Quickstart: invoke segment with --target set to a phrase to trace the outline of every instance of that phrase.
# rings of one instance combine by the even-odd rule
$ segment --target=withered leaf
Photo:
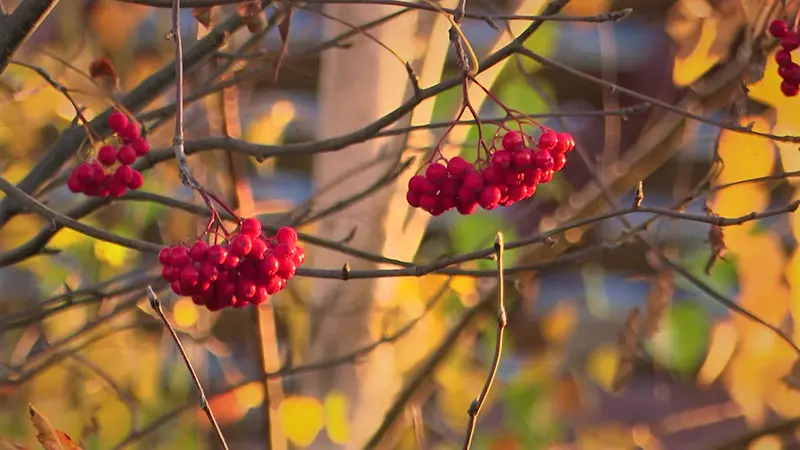
[[[724,240],[724,230],[718,225],[712,224],[709,230],[708,239],[711,249],[711,253],[705,267],[705,274],[709,275],[711,270],[718,259],[723,259],[724,261],[727,249]]]
[[[279,24],[278,28],[282,43],[280,53],[275,64],[273,82],[277,82],[279,75],[281,65],[288,52],[288,41],[291,22],[294,10],[294,8],[290,7]]]
[[[91,79],[104,90],[109,93],[114,92],[119,86],[119,77],[111,62],[108,58],[97,58],[90,63],[89,72]]]
[[[619,359],[616,373],[612,382],[612,392],[617,393],[624,389],[628,384],[633,376],[636,358],[639,347],[639,334],[642,324],[642,315],[639,307],[634,307],[629,312],[624,323],[623,327],[620,331],[618,339],[618,345]]]
[[[644,333],[645,337],[652,337],[658,330],[659,324],[662,316],[674,294],[674,276],[672,271],[663,271],[658,273],[654,281],[648,294],[647,301],[645,328]]]
[[[38,440],[45,450],[63,450],[63,447],[56,431],[50,424],[47,418],[34,408],[32,404],[29,404],[29,412],[31,417],[31,421],[37,433],[37,438]]]

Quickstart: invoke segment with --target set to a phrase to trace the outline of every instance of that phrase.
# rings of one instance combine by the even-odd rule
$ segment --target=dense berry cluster
[[[258,305],[268,300],[269,296],[282,290],[305,260],[304,250],[297,246],[297,232],[291,227],[280,228],[275,236],[263,237],[261,224],[254,218],[243,219],[237,232],[231,234],[224,244],[209,245],[200,239],[190,246],[181,244],[163,248],[158,255],[162,268],[162,278],[171,284],[172,290],[178,295],[191,297],[194,303],[215,311],[228,307],[243,308],[249,304]]]
[[[775,54],[775,58],[778,65],[778,72],[782,79],[781,88],[782,93],[787,97],[793,97],[800,93],[800,67],[797,63],[793,62],[791,52],[800,47],[800,33],[790,28],[784,20],[774,20],[769,27],[770,34],[776,38],[780,39],[780,47]]]
[[[407,200],[410,206],[420,208],[434,216],[438,216],[454,208],[462,215],[472,214],[479,206],[486,210],[492,210],[499,206],[508,206],[534,195],[538,184],[550,182],[555,172],[562,170],[566,163],[566,154],[574,149],[575,143],[570,133],[559,133],[545,129],[533,148],[528,148],[519,132],[507,132],[502,139],[502,148],[494,151],[486,163],[477,167],[460,156],[452,158],[444,164],[434,163],[429,165],[423,174],[412,177],[408,183]]]
[[[82,163],[73,169],[67,181],[68,188],[75,193],[82,193],[88,196],[104,198],[108,196],[119,197],[125,194],[128,189],[135,190],[140,188],[143,183],[143,177],[141,173],[130,166],[140,157],[148,153],[150,148],[147,139],[142,136],[140,128],[135,122],[131,121],[122,113],[115,111],[109,117],[108,124],[118,138],[119,146],[107,144],[102,146],[98,151],[94,161]]]

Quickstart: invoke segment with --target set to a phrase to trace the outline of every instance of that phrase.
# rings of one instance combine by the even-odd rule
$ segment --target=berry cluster
[[[109,196],[118,197],[123,196],[128,189],[135,190],[141,187],[144,181],[141,173],[130,166],[140,157],[148,153],[150,148],[149,143],[141,134],[139,126],[120,112],[116,111],[109,116],[108,125],[117,135],[120,145],[103,145],[98,151],[94,161],[82,163],[74,168],[69,177],[67,183],[68,188],[75,193],[82,193],[88,196],[104,198]]]
[[[784,20],[774,20],[769,27],[770,34],[776,38],[780,39],[780,47],[774,56],[778,65],[778,72],[783,80],[780,88],[785,97],[792,97],[797,96],[800,91],[800,65],[792,61],[791,52],[800,47],[800,33],[790,28]]]
[[[444,164],[432,163],[426,169],[424,175],[416,175],[410,179],[406,198],[410,206],[420,208],[434,216],[438,216],[454,208],[462,215],[472,214],[479,206],[486,210],[492,210],[499,206],[508,206],[534,195],[538,184],[551,182],[555,172],[562,170],[566,163],[566,154],[574,149],[575,143],[570,133],[558,133],[545,128],[533,148],[528,148],[521,134],[513,131],[505,134],[502,139],[502,148],[493,151],[487,162],[477,167],[460,156],[454,157]]]
[[[241,221],[239,229],[229,236],[226,243],[210,245],[200,239],[190,246],[181,244],[163,248],[159,253],[159,262],[163,265],[162,278],[171,284],[172,291],[181,296],[190,296],[195,304],[204,306],[212,312],[228,307],[243,308],[249,304],[258,305],[268,300],[269,296],[280,292],[295,274],[297,269],[305,260],[304,250],[297,246],[298,233],[291,227],[280,228],[275,236],[263,237],[261,224],[253,217]]]

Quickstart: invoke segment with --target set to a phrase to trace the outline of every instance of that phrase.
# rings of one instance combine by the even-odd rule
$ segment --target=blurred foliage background
[[[727,311],[696,286],[648,263],[646,247],[632,244],[543,269],[522,289],[510,289],[509,335],[498,379],[478,427],[475,449],[657,448],[661,449],[712,448],[741,433],[800,416],[800,394],[784,381],[798,356],[766,328]],[[52,251],[0,269],[0,315],[8,320],[0,335],[0,437],[30,447],[37,441],[26,410],[29,402],[86,449],[110,449],[134,436],[131,448],[212,448],[206,416],[197,408],[165,420],[162,415],[195,400],[194,388],[172,342],[148,306],[141,289],[126,289],[133,281],[157,278],[153,258],[63,229],[46,246]],[[580,17],[631,7],[635,13],[617,24],[549,22],[526,45],[538,54],[601,77],[612,48],[618,85],[673,104],[703,75],[730,58],[743,29],[753,22],[758,2],[711,0],[572,0],[563,13]],[[108,57],[119,74],[120,91],[128,91],[173,59],[173,43],[163,37],[170,26],[168,10],[109,0],[62,0],[15,58],[40,67],[72,92],[90,118],[110,105],[85,75],[94,59]],[[795,212],[724,229],[728,256],[704,272],[711,250],[708,224],[659,220],[647,230],[661,248],[706,284],[797,339],[796,316],[800,311],[799,227]],[[765,176],[771,179],[708,191],[683,209],[701,214],[706,206],[729,218],[797,201],[795,172],[800,169],[797,145],[774,142],[694,122],[672,143],[669,155],[644,180],[646,205],[666,207],[687,196],[711,169],[718,170],[714,187]],[[245,310],[210,313],[164,291],[165,307],[208,391],[218,393],[209,400],[233,449],[263,448],[263,384],[255,380],[260,372],[257,323]],[[420,448],[420,429],[428,449],[460,448],[469,404],[482,386],[494,347],[495,321],[489,313],[459,339],[407,412],[412,418],[396,441],[396,448]],[[75,112],[70,102],[33,70],[12,64],[0,77],[0,173],[11,182],[20,181],[71,123]],[[248,78],[233,93],[241,137],[255,143],[278,144],[313,140],[318,119],[320,66],[317,55],[286,63],[277,84],[269,76]],[[586,167],[576,163],[532,200],[504,212],[444,216],[431,222],[415,259],[420,263],[488,247],[499,229],[509,241],[560,224],[558,209],[592,180]],[[192,157],[192,165],[209,185],[236,202],[237,183],[250,186],[254,210],[267,221],[281,216],[306,201],[321,187],[313,185],[311,157],[286,155],[258,164],[252,157],[241,164],[221,150]],[[413,368],[488,291],[483,278],[431,276],[403,279],[394,294],[405,306],[386,327],[389,334],[433,305],[411,334],[396,343],[404,371]],[[599,86],[526,61],[507,65],[492,89],[508,106],[532,114],[610,109]],[[354,425],[347,417],[348,398],[334,392],[322,400],[294,394],[292,377],[286,377],[283,398],[274,399],[277,420],[292,448],[306,447],[322,432],[333,442],[345,442]],[[81,220],[119,235],[170,243],[196,235],[204,221],[191,214],[146,201],[120,201]],[[769,133],[800,135],[795,101],[781,96],[776,65],[768,54],[763,78],[749,86],[740,123]],[[616,135],[618,154],[609,153],[606,120],[598,115],[543,119],[551,127],[568,126],[591,155],[610,167],[663,113],[652,108],[625,116]],[[273,299],[280,357],[301,365],[309,331],[306,301],[310,281],[299,277],[290,289]],[[632,306],[663,304],[658,330],[646,341],[626,390],[611,393],[619,363],[618,337]],[[218,109],[225,96],[213,95],[186,107],[188,139],[231,132]],[[312,9],[295,11],[288,55],[303,52],[321,41],[322,17]],[[0,250],[14,249],[30,240],[47,223],[27,213],[16,216],[0,230]],[[191,201],[172,164],[161,164],[147,172],[142,190]],[[574,251],[612,241],[624,230],[613,220],[565,236]],[[480,54],[499,33],[483,21],[466,21],[463,30]],[[459,89],[437,96],[432,121],[448,121],[461,101]],[[491,14],[516,10],[518,2],[469,1],[469,10]],[[47,204],[61,211],[79,202],[62,187],[47,192]],[[258,42],[266,65],[280,50],[281,38],[275,29]],[[794,437],[765,436],[748,445],[754,449],[791,448]],[[173,135],[169,121],[150,135],[153,147],[167,148]],[[183,22],[187,43],[203,32],[186,9]],[[189,93],[203,88],[204,69],[186,74]],[[171,103],[168,92],[146,107],[151,111]],[[507,267],[522,261],[522,250],[508,251]],[[326,231],[310,223],[299,231],[324,237]],[[494,268],[492,260],[464,264],[465,269]],[[156,422],[164,424],[141,438],[135,433]],[[630,205],[636,189],[632,185],[620,203]],[[250,38],[246,30],[230,37],[235,44]],[[478,136],[474,126],[465,138],[469,149]],[[642,212],[630,217],[636,225],[652,217]],[[621,97],[619,108],[642,103]],[[488,106],[480,112],[497,117],[499,109]],[[458,71],[451,54],[445,73]],[[49,304],[43,299],[78,291]],[[436,140],[421,133],[420,142]]]

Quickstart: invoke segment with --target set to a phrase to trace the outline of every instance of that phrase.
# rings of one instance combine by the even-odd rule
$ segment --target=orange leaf
[[[38,440],[45,450],[64,450],[60,439],[55,429],[50,424],[47,418],[35,409],[32,404],[29,404],[29,411],[32,423],[37,432],[37,438]]]

